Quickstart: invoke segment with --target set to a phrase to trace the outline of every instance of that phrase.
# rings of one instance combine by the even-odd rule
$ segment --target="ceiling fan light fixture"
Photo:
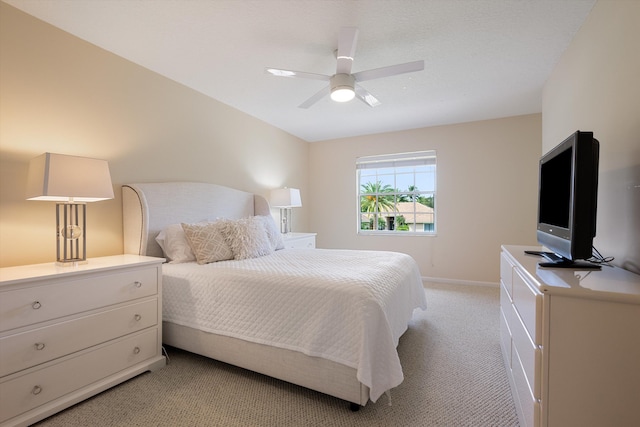
[[[355,93],[353,89],[354,88],[346,87],[333,88],[331,94],[331,99],[336,102],[347,102],[351,100],[355,97]]]
[[[338,49],[334,51],[337,61],[335,74],[331,76],[323,74],[269,68],[265,68],[265,72],[280,77],[289,77],[329,81],[329,85],[324,87],[297,107],[307,109],[330,94],[330,98],[335,102],[344,103],[356,98],[370,107],[376,107],[382,103],[359,84],[362,82],[392,76],[424,70],[424,60],[410,62],[352,73],[352,69],[358,33],[358,29],[354,27],[345,27],[340,30],[338,42]],[[359,83],[356,87],[356,81]]]
[[[355,83],[355,79],[352,75],[346,74],[337,74],[332,77],[330,82],[331,90],[331,99],[336,102],[347,102],[351,100],[355,97],[355,92],[354,87]]]

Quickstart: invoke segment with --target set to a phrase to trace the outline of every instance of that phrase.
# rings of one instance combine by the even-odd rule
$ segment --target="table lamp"
[[[107,161],[82,157],[51,153],[44,153],[30,161],[27,182],[27,200],[56,201],[57,243],[57,265],[68,266],[86,263],[86,203],[110,199],[114,198],[113,188]]]
[[[271,193],[270,202],[271,206],[280,208],[281,233],[285,234],[291,231],[291,207],[302,207],[301,198],[299,189],[284,187],[286,188],[272,190]]]

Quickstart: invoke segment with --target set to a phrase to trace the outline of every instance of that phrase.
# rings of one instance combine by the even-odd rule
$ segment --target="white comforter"
[[[370,388],[370,398],[374,402],[386,391],[400,384],[404,378],[396,349],[399,338],[404,332],[415,308],[426,309],[426,300],[418,268],[414,260],[408,255],[393,252],[308,249],[285,249],[263,257],[248,260],[219,262],[205,265],[188,264],[164,264],[163,269],[163,320],[209,332],[302,352],[307,355],[325,358],[357,369],[357,379]]]

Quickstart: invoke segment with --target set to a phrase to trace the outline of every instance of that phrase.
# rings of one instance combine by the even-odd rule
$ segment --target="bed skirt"
[[[364,407],[369,399],[369,388],[356,379],[356,369],[328,360],[303,354],[299,352],[250,342],[235,338],[202,331],[168,322],[163,322],[163,343],[220,361],[328,394]]]

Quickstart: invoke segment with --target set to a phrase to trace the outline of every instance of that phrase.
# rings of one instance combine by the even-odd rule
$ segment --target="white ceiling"
[[[541,112],[541,89],[549,74],[594,5],[593,0],[227,0],[3,0],[15,7],[83,39],[271,124],[307,141],[313,141]],[[359,27],[353,72],[424,59],[425,71],[361,83],[383,104],[372,109],[357,99],[343,105],[325,98],[307,110],[296,107],[327,84],[320,81],[273,77],[263,72],[266,66],[331,75],[335,73],[338,32],[343,25]]]

